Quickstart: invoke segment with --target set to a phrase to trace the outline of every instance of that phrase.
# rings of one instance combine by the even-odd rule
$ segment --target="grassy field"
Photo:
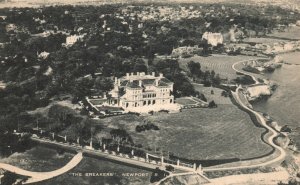
[[[270,36],[276,37],[280,38],[293,39],[300,39],[300,27],[290,27],[284,32],[275,32],[271,34],[268,35]]]
[[[93,105],[97,106],[98,105],[102,105],[105,101],[106,103],[106,100],[98,99],[90,99],[90,101]]]
[[[103,107],[99,107],[98,110],[101,111],[106,111],[104,110],[113,111],[120,111],[123,109],[119,107],[113,107],[105,106],[101,106]]]
[[[36,185],[51,185],[55,184],[64,185],[62,184],[71,185],[113,185],[111,184],[120,185],[144,185],[150,183],[150,179],[152,172],[119,164],[103,160],[91,158],[86,156],[79,164],[79,165],[67,173],[57,177],[41,183],[36,183]],[[113,173],[113,176],[93,176],[89,177],[84,175],[85,173]],[[146,175],[145,177],[139,176],[132,176],[130,177],[122,175],[127,173],[142,173]],[[82,177],[77,177],[70,174],[72,173],[79,173],[80,171],[83,175]]]
[[[182,112],[173,114],[161,113],[157,113],[152,116],[148,116],[140,117],[132,115],[127,115],[107,118],[101,121],[105,126],[112,128],[123,128],[127,130],[132,137],[135,144],[142,144],[145,148],[149,147],[153,150],[155,149],[162,151],[169,151],[179,156],[192,159],[222,159],[239,157],[244,159],[247,158],[260,156],[271,151],[271,147],[261,142],[261,133],[265,130],[260,128],[255,127],[247,113],[243,112],[233,105],[220,105],[214,109],[195,109],[183,110]],[[159,127],[160,131],[149,131],[138,133],[134,130],[136,126],[144,123],[146,121],[151,122]]]
[[[40,172],[38,171],[48,171],[55,170],[63,166],[69,162],[72,158],[74,154],[66,153],[60,156],[56,151],[56,150],[38,146],[30,149],[25,152],[21,153],[15,153],[10,156],[6,158],[0,159],[0,162],[7,163],[13,165],[14,165],[23,169]]]
[[[232,65],[237,62],[240,61],[259,58],[258,57],[252,56],[246,56],[242,55],[234,56],[222,55],[216,54],[208,57],[196,56],[189,58],[184,58],[179,60],[180,67],[183,69],[187,70],[187,64],[189,61],[200,62],[202,71],[209,70],[213,70],[218,74],[219,74],[221,78],[225,79],[227,78],[230,80],[234,79],[238,76],[234,70],[232,69]]]
[[[175,102],[176,100],[176,103],[183,105],[196,105],[198,102],[189,98],[176,98]]]
[[[35,185],[51,185],[56,184],[63,185],[61,184],[72,185],[86,185],[93,184],[102,185],[109,184],[128,185],[126,184],[140,185],[149,184],[150,180],[151,172],[136,168],[130,167],[107,161],[88,157],[84,157],[82,161],[75,168],[64,174],[55,178],[38,183],[35,183]],[[61,155],[58,155],[55,149],[52,149],[40,146],[37,146],[23,153],[16,153],[7,158],[0,159],[0,161],[14,165],[24,169],[35,171],[42,171],[44,172],[58,169],[65,165],[72,159],[73,155],[67,152]],[[113,173],[115,176],[86,177],[83,173]],[[121,173],[144,173],[148,176],[142,177],[138,176],[128,177],[123,177]],[[84,175],[81,177],[71,175],[71,173],[80,173]]]
[[[204,94],[207,99],[208,103],[209,102],[213,100],[214,100],[217,105],[221,104],[226,105],[232,105],[232,103],[229,97],[220,96],[223,90],[218,88],[212,87],[203,87],[203,85],[194,83],[195,90],[199,91],[199,92]],[[213,91],[213,94],[211,94],[211,91]]]
[[[253,38],[246,38],[242,41],[245,42],[251,42],[258,43],[271,44],[285,41],[285,40],[273,38],[256,37],[251,37]]]

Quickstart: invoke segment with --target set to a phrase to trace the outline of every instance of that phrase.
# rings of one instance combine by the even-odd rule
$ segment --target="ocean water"
[[[267,113],[277,122],[282,126],[287,125],[291,127],[293,131],[290,137],[296,142],[298,150],[300,150],[300,52],[294,52],[280,55],[284,61],[291,64],[283,64],[282,68],[278,69],[271,74],[265,74],[265,77],[278,84],[278,87],[275,92],[268,100],[257,102],[253,105],[255,109]]]

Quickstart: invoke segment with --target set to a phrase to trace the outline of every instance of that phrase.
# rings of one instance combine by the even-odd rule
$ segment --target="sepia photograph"
[[[23,184],[38,185],[300,185],[300,20],[300,0],[0,0],[0,185],[19,185]]]

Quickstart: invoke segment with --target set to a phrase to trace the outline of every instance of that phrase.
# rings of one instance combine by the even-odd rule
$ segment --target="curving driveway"
[[[246,62],[247,61],[251,61],[249,60],[243,60],[245,61],[240,61],[235,63],[232,65],[232,69],[239,73],[249,76],[255,81],[255,84],[259,84],[260,83],[250,72],[242,71],[236,68],[236,65],[240,63]],[[263,59],[267,59],[265,58],[259,58],[257,59],[255,60]]]
[[[82,152],[80,152],[73,157],[72,160],[63,167],[59,169],[49,172],[34,172],[22,169],[12,165],[4,163],[0,163],[0,169],[4,169],[4,170],[12,172],[20,175],[29,177],[29,179],[23,184],[26,184],[38,182],[52,178],[63,174],[70,170],[79,164],[83,157]]]
[[[267,124],[264,118],[261,114],[250,108],[246,105],[243,102],[240,98],[238,94],[242,89],[242,87],[238,86],[236,90],[237,91],[232,91],[232,94],[236,101],[245,109],[251,112],[255,115],[256,115],[260,122],[262,126],[266,128],[272,135],[268,138],[266,142],[270,145],[275,148],[275,150],[279,151],[280,155],[275,158],[272,159],[261,163],[249,165],[241,165],[233,167],[228,167],[208,168],[203,168],[203,171],[207,172],[211,171],[232,170],[261,167],[269,165],[284,160],[286,156],[286,151],[282,148],[274,143],[273,141],[276,136],[278,136],[278,133],[274,129],[267,125]],[[219,185],[220,184],[224,185],[224,178],[226,178],[228,182],[233,182],[236,180],[231,178],[235,176],[228,176],[226,177],[214,179],[206,179],[211,182],[209,184]],[[259,84],[259,81],[250,73],[238,70],[235,66],[240,63],[243,62],[248,61],[246,60],[244,61],[240,61],[233,64],[232,67],[235,71],[245,75],[251,76],[253,80],[254,80],[256,84]],[[190,173],[184,173],[172,174],[156,183],[156,185],[160,185],[163,181],[171,177],[190,174],[193,174],[193,172],[188,172]],[[252,178],[255,178],[257,174],[246,174],[243,176],[237,176],[243,180],[241,184]],[[273,175],[275,173],[271,173],[269,174],[265,174],[261,175],[263,180],[267,178],[265,177],[271,174]],[[284,179],[288,177],[288,174],[285,172],[275,172],[278,173],[283,173],[285,174]],[[250,160],[246,161],[244,162],[249,162]]]
[[[241,106],[245,109],[251,112],[258,118],[261,125],[267,129],[272,135],[268,138],[266,142],[270,145],[275,148],[275,150],[279,151],[280,155],[273,159],[262,163],[250,165],[243,165],[234,167],[214,168],[204,168],[204,171],[210,171],[227,170],[231,170],[247,168],[252,168],[265,166],[278,162],[283,161],[286,156],[286,151],[282,148],[274,143],[273,141],[276,136],[278,136],[278,132],[273,129],[272,127],[268,126],[264,118],[261,114],[250,108],[246,105],[243,102],[240,98],[238,94],[242,89],[243,88],[239,85],[235,92],[232,91],[232,95]],[[245,75],[251,76],[256,83],[259,83],[257,79],[254,76],[247,72],[241,71],[235,68],[235,65],[245,61],[241,61],[233,64],[232,68],[236,71]]]

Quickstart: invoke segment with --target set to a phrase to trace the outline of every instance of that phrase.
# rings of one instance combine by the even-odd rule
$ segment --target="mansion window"
[[[147,94],[145,95],[144,93],[143,98],[151,98],[156,97],[156,94]]]

